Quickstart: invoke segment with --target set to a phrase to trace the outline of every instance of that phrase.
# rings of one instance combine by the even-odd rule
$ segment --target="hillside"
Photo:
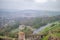
[[[4,34],[5,36],[7,32],[9,36],[10,32],[11,33],[11,31],[14,31],[14,33],[18,31],[19,25],[24,25],[32,27],[33,29],[37,29],[41,27],[47,25],[45,24],[51,23],[56,21],[60,21],[60,15],[56,16],[48,17],[42,17],[30,18],[31,19],[25,18],[20,18],[22,19],[16,18],[18,19],[12,19],[8,21],[7,20],[6,18],[5,21],[3,20],[2,19],[1,22],[3,21],[3,23],[4,23],[6,24],[3,24],[4,25],[0,27],[0,35],[4,36]],[[9,23],[7,23],[4,22],[6,21]],[[2,28],[1,29],[1,27],[2,27]],[[2,31],[1,32],[1,30],[2,30]],[[11,35],[12,35],[13,34],[11,34]]]
[[[58,30],[58,28],[60,28],[58,25],[58,23],[60,25],[59,22],[57,22],[57,24],[56,23],[54,24],[54,22],[56,22],[56,21],[60,21],[60,14],[58,13],[58,15],[55,15],[55,16],[43,16],[43,17],[29,17],[27,16],[27,17],[16,17],[16,16],[15,17],[13,12],[13,16],[14,16],[14,18],[12,18],[12,15],[9,14],[9,15],[7,13],[4,15],[4,13],[3,13],[3,16],[0,16],[0,36],[8,36],[8,37],[17,38],[17,34],[19,31],[22,31],[25,32],[27,36],[30,33],[32,34],[35,29],[37,29],[48,24],[48,23],[52,23],[51,27],[50,26],[48,28],[44,29],[44,31],[41,33],[39,33],[44,35],[44,38],[42,40],[45,40],[46,39],[47,40],[49,38],[50,35],[48,33],[50,32],[49,30],[50,30],[50,28],[53,28],[54,29],[53,31],[55,31],[55,27],[54,26],[56,24],[56,26],[58,26],[56,29],[56,30]],[[21,26],[21,25],[30,26],[29,28],[28,27],[26,27],[23,30],[19,30],[19,26]],[[60,33],[58,33],[56,32],[56,34],[55,34],[55,32],[53,34],[50,34],[54,36],[54,35],[59,35]],[[4,17],[4,16],[8,15],[7,17]],[[26,14],[24,13],[25,16]],[[32,28],[33,30],[31,30]],[[50,15],[50,12],[49,15]],[[8,17],[8,16],[10,16]],[[46,38],[46,37],[48,37]],[[8,12],[9,13],[9,12]],[[28,13],[27,13],[28,14]],[[34,14],[34,13],[33,13]],[[44,13],[43,13],[44,14]],[[51,13],[52,14],[52,13]],[[29,14],[30,15],[30,14]],[[38,14],[37,14],[38,15]],[[52,30],[52,29],[51,29]],[[43,33],[44,33],[44,34]],[[48,35],[47,35],[48,34]],[[55,37],[54,38],[55,38]]]
[[[60,15],[57,16],[47,17],[38,18],[40,17],[36,18],[35,19],[33,22],[33,27],[35,28],[39,28],[39,27],[47,25],[49,23],[55,22],[56,21],[60,21]]]
[[[43,30],[39,33],[45,36],[41,39],[44,40],[60,40],[60,21],[58,22],[51,23],[51,25],[47,27]]]

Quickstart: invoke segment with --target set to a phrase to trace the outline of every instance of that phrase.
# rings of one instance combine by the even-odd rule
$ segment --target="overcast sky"
[[[60,0],[0,0],[0,9],[14,9],[25,10],[29,9],[36,10],[49,10],[60,11]]]

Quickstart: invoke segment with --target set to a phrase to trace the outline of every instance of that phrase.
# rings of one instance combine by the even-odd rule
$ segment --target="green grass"
[[[14,40],[17,38],[13,38],[5,36],[0,36],[0,38],[5,39],[3,38]]]
[[[12,38],[5,36],[0,36],[0,38],[5,38],[12,39]]]
[[[60,39],[60,23],[58,22],[53,22],[55,23],[51,23],[53,24],[51,25],[50,26],[45,28],[45,29],[40,32],[41,34],[45,35],[43,39],[42,37],[42,40],[48,40],[49,36],[54,37],[54,38],[57,37],[58,38],[59,37]]]
[[[50,35],[47,36],[42,39],[43,40],[48,40],[48,39]]]

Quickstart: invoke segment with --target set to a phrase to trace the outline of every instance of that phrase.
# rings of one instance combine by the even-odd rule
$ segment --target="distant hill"
[[[11,10],[5,11],[7,10],[0,10],[0,15],[4,17],[9,17],[13,18],[18,17],[41,17],[46,16],[44,17],[49,16],[53,16],[60,15],[60,12],[58,11],[51,11],[39,10],[22,10],[18,11],[14,10],[16,11]]]

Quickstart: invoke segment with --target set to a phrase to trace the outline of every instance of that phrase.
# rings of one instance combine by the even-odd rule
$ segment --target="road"
[[[44,29],[50,25],[52,24],[48,23],[47,25],[43,26],[38,29],[34,30],[33,34],[37,34]]]

